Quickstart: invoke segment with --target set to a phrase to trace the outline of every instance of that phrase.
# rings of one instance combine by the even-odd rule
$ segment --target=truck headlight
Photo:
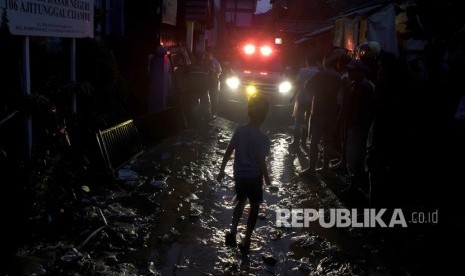
[[[229,88],[233,89],[237,89],[239,87],[240,83],[239,79],[236,77],[230,77],[226,79],[226,83]]]
[[[290,82],[286,81],[285,81],[281,83],[280,83],[279,87],[279,91],[280,93],[285,94],[289,92],[292,88],[292,86]]]

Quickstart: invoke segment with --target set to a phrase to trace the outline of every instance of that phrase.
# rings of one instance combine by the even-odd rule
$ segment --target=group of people
[[[309,140],[309,167],[300,173],[304,176],[313,177],[319,172],[326,173],[330,168],[339,169],[346,169],[350,177],[348,191],[356,191],[360,188],[368,190],[371,205],[383,204],[379,195],[382,191],[380,174],[386,166],[387,159],[379,149],[386,149],[383,144],[386,136],[378,134],[380,123],[383,128],[386,122],[386,108],[389,104],[389,98],[398,90],[395,86],[401,82],[398,77],[401,73],[398,67],[394,56],[382,50],[377,42],[369,41],[360,45],[355,55],[350,55],[345,49],[335,48],[325,55],[322,66],[318,66],[316,58],[312,55],[306,59],[307,66],[299,71],[296,81],[296,87],[291,101],[295,101],[294,113],[295,121],[292,148],[302,146],[306,148]],[[319,145],[322,145],[323,151],[321,166],[317,168],[319,162]]]

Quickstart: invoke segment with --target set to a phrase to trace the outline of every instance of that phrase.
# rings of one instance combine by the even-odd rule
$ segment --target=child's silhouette
[[[239,247],[243,253],[248,253],[250,248],[251,236],[256,224],[259,210],[259,206],[263,199],[263,179],[267,185],[271,185],[265,160],[265,157],[270,154],[270,140],[264,133],[259,130],[267,115],[269,105],[266,99],[260,96],[254,96],[249,99],[248,106],[248,115],[250,119],[249,123],[238,127],[235,131],[223,158],[223,160],[217,180],[221,181],[225,175],[224,170],[231,155],[235,150],[234,163],[234,175],[236,196],[237,202],[234,210],[230,232],[226,233],[226,246],[236,246],[236,239],[237,227],[248,198],[250,205],[250,211],[247,223],[246,235]]]

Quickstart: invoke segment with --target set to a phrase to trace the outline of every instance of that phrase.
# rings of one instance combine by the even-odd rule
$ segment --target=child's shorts
[[[261,176],[257,178],[245,179],[236,179],[235,184],[236,198],[240,201],[244,200],[248,198],[250,203],[261,203],[263,200],[263,181]]]

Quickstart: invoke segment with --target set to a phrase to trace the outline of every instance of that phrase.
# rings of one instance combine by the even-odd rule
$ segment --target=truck
[[[227,65],[228,70],[224,72],[221,95],[223,99],[240,102],[247,102],[248,98],[257,93],[265,95],[269,100],[271,105],[289,105],[289,100],[291,96],[292,84],[287,75],[285,67],[278,48],[274,45],[264,42],[245,42],[238,47],[232,56],[232,60]]]

